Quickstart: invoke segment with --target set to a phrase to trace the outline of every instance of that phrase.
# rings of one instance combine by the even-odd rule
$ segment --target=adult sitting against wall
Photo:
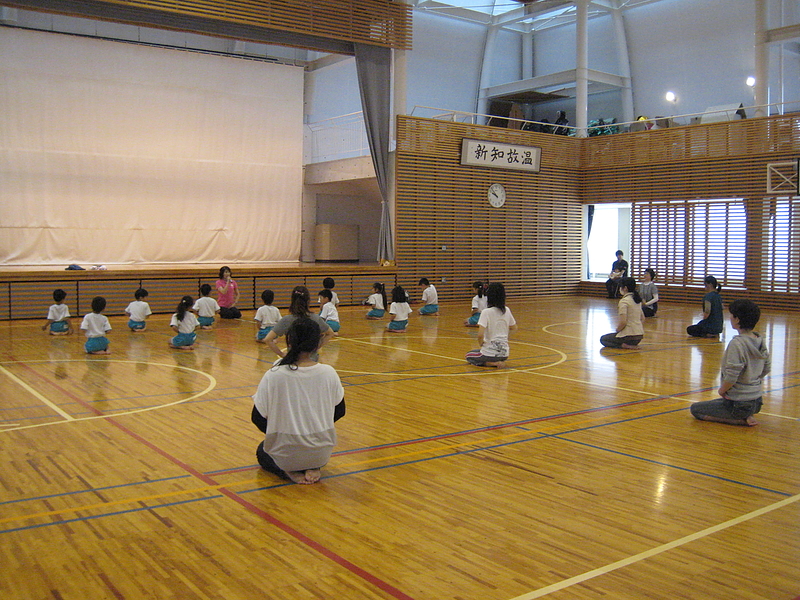
[[[230,268],[224,265],[219,272],[219,278],[216,283],[216,288],[218,295],[217,301],[220,307],[219,313],[221,318],[228,319],[234,319],[241,318],[241,313],[236,307],[239,297],[238,284],[233,280]]]
[[[623,251],[619,249],[616,253],[616,259],[613,263],[611,273],[609,274],[609,278],[606,282],[607,296],[609,298],[616,298],[619,292],[619,280],[628,276],[628,263],[623,258]]]

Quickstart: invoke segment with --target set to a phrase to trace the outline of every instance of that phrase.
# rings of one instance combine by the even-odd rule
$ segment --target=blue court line
[[[540,433],[533,437],[470,449],[457,451],[442,455],[412,460],[337,474],[323,478],[329,479],[369,472],[452,457],[544,439],[558,438],[565,433],[553,435]],[[4,530],[0,530],[0,534],[54,525],[123,514],[211,499],[223,497],[221,495],[205,497],[153,506],[139,508],[65,520],[56,521]],[[785,496],[793,495],[737,481],[654,461],[619,452],[616,453],[639,460],[643,460],[669,467],[674,468],[744,486]],[[677,409],[604,424],[600,426],[611,425],[678,412],[687,409]],[[235,492],[237,494],[244,494],[281,487],[293,484],[286,482],[270,486],[266,486]],[[591,444],[582,444],[604,451],[615,452],[605,448],[592,446]],[[572,440],[562,439],[561,441],[573,442]],[[575,430],[581,431],[592,427]]]
[[[144,507],[141,507],[119,511],[88,516],[42,523],[2,530],[0,530],[0,534],[35,529],[47,526],[65,524],[101,518],[105,517],[121,515],[155,509],[190,503],[199,501],[225,497],[218,493],[217,495],[180,501]],[[78,508],[75,510],[82,510]]]
[[[29,501],[47,499],[64,496],[80,494],[127,487],[138,485],[142,485],[185,478],[191,475],[182,475],[150,480],[146,480],[130,483],[119,484],[74,491],[57,493],[34,497],[30,497],[21,499],[4,501],[0,502],[0,505],[12,504]]]
[[[638,460],[649,462],[663,466],[722,481],[787,497],[795,495],[732,479],[653,460],[597,446],[560,437],[573,431],[556,434],[546,434],[539,432],[536,436],[524,439],[511,441],[478,448],[463,450],[437,456],[412,460],[393,464],[374,467],[327,476],[322,479],[330,479],[344,476],[370,472],[390,468],[467,454],[545,439],[553,438],[590,447],[599,450],[617,454]],[[682,411],[687,409],[682,408],[606,423],[595,427],[599,427],[624,423],[630,421],[654,417]],[[242,494],[279,487],[290,484],[281,484],[235,492]],[[594,427],[573,430],[580,431]]]
[[[690,473],[739,485],[788,497],[795,495],[794,493],[783,492],[760,486],[692,469],[658,461],[635,455],[579,441],[561,437],[562,436],[573,432],[566,432],[557,434],[542,434],[549,437],[599,450],[645,462],[655,464]]]

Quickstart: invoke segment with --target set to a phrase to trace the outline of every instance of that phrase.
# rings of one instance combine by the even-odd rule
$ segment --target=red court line
[[[399,600],[414,600],[413,598],[386,582],[358,566],[314,540],[246,500],[227,488],[221,487],[218,491],[243,507],[296,539],[379,589]],[[110,417],[105,420],[116,427],[124,433],[160,455],[209,486],[219,486],[215,480],[190,466],[134,432],[114,419]],[[25,363],[20,363],[39,378],[79,404],[89,409],[97,415],[103,415],[102,412],[38,373]]]
[[[334,453],[336,457],[386,449],[391,449],[409,445],[458,437],[476,433],[488,432],[506,428],[515,427],[586,414],[631,406],[708,391],[714,388],[709,387],[665,396],[665,395],[606,406],[596,407],[571,412],[552,415],[496,425],[411,440],[405,440],[384,445],[353,449]],[[258,465],[234,468],[229,470],[215,471],[215,475],[235,473],[259,469]]]

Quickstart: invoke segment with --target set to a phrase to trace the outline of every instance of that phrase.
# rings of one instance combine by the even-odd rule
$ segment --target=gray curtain
[[[391,220],[391,207],[389,195],[389,158],[391,107],[391,62],[392,52],[390,48],[354,43],[356,64],[365,125],[378,185],[382,196],[382,208],[377,259],[381,262],[394,260],[394,244]]]

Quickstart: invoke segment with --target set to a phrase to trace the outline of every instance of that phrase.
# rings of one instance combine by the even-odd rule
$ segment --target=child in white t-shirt
[[[435,287],[430,283],[428,279],[423,277],[419,281],[419,285],[422,290],[422,301],[425,305],[419,309],[420,316],[421,315],[439,316],[438,295]]]
[[[471,304],[472,312],[472,316],[465,320],[464,325],[468,327],[477,327],[481,311],[487,307],[487,299],[485,294],[486,284],[482,281],[476,281],[472,284],[472,288],[478,293],[472,298]]]
[[[132,332],[142,332],[146,330],[146,317],[152,314],[150,306],[144,299],[148,297],[148,292],[143,288],[139,288],[134,292],[135,301],[131,302],[125,310],[126,313],[129,317],[128,326]]]
[[[53,293],[54,304],[49,307],[47,319],[46,323],[42,326],[42,330],[46,330],[49,328],[50,335],[66,335],[72,333],[72,326],[69,317],[71,316],[68,307],[64,302],[67,293],[61,289],[56,289]]]
[[[256,337],[256,341],[262,343],[266,342],[265,338],[281,318],[280,310],[272,304],[274,300],[274,291],[266,289],[262,292],[261,297],[264,304],[257,311],[254,318],[259,324],[259,328]]]
[[[318,295],[318,300],[322,307],[320,311],[320,316],[330,327],[336,334],[340,329],[340,324],[338,311],[333,301],[333,292],[328,289],[322,289]]]
[[[172,317],[170,323],[170,327],[178,334],[171,339],[169,344],[171,348],[185,350],[193,350],[196,339],[196,334],[194,331],[199,324],[197,317],[190,311],[194,302],[191,296],[183,296],[177,308],[176,312]]]
[[[516,329],[516,322],[510,310],[505,304],[505,289],[501,283],[490,283],[486,292],[488,307],[481,312],[478,323],[478,342],[482,345],[479,349],[471,351],[466,355],[467,362],[476,366],[496,367],[500,368],[505,367],[509,354],[509,331]]]
[[[84,330],[87,338],[85,345],[85,351],[89,354],[110,354],[109,348],[109,341],[105,334],[112,329],[107,317],[101,313],[106,308],[106,302],[105,298],[99,296],[93,298],[91,305],[93,311],[85,315],[81,325],[81,330]]]
[[[366,318],[372,320],[384,318],[387,301],[384,284],[377,282],[372,286],[373,293],[365,300],[364,304],[371,306],[371,310],[367,313]]]
[[[322,283],[324,289],[331,291],[332,295],[332,301],[333,305],[338,309],[339,303],[339,299],[337,293],[332,289],[335,287],[335,283],[334,278],[329,277],[324,278]]]
[[[192,307],[193,311],[197,312],[198,316],[198,321],[202,329],[211,329],[215,321],[215,314],[220,311],[220,307],[216,299],[210,296],[211,288],[210,284],[203,284],[200,288],[200,296]]]
[[[392,291],[392,302],[389,311],[393,318],[387,325],[387,331],[395,333],[402,333],[406,332],[408,321],[408,317],[412,311],[407,301],[407,295],[404,289],[400,286],[395,286]]]

